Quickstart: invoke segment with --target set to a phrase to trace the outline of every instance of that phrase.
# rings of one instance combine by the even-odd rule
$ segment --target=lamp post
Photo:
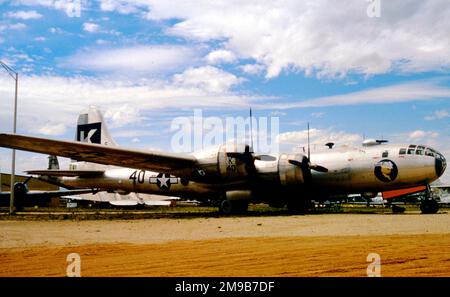
[[[7,65],[4,62],[0,61],[0,64],[8,73],[15,81],[15,89],[14,106],[13,129],[13,134],[17,133],[16,132],[17,114],[17,106],[18,84],[18,73],[11,68]],[[14,195],[15,173],[15,149],[13,149],[12,152],[11,178],[10,183],[10,215],[14,213]]]

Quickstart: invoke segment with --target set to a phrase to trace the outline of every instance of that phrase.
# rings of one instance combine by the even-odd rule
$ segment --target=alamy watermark
[[[379,254],[375,253],[369,253],[367,257],[366,261],[371,263],[367,266],[367,270],[366,270],[368,278],[369,277],[381,277],[381,258]]]
[[[86,6],[87,4],[87,0],[58,0],[54,2],[54,5],[56,9],[64,10],[66,13],[68,17],[81,17],[82,6]]]
[[[226,117],[225,119],[218,117],[203,117],[202,109],[194,109],[194,113],[193,117],[178,117],[173,119],[171,123],[171,131],[174,132],[171,141],[171,147],[173,152],[198,152],[211,147],[224,144],[234,146],[235,148],[240,147],[244,144],[253,145],[253,151],[264,154],[278,154],[279,148],[276,138],[279,133],[279,118],[277,117],[242,117]]]
[[[66,260],[68,263],[66,270],[66,273],[67,277],[81,277],[81,258],[79,254],[77,253],[71,253],[67,255]]]
[[[370,18],[375,18],[373,17],[380,18],[381,16],[381,0],[365,0],[370,3],[369,4],[366,10],[367,16]]]

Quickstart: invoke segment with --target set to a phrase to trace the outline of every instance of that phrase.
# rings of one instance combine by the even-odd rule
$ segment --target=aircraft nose
[[[446,160],[442,154],[438,152],[436,152],[435,159],[435,168],[437,176],[440,177],[444,172],[446,168]]]

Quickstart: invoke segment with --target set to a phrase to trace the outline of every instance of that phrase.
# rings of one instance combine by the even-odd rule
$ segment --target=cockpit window
[[[416,155],[423,155],[424,153],[425,147],[423,146],[418,146],[416,150]]]
[[[434,153],[433,153],[432,149],[428,148],[426,148],[425,153],[426,156],[429,156],[434,157]]]
[[[384,151],[382,154],[382,158],[387,158],[388,156],[388,151]]]
[[[413,148],[409,148],[407,152],[407,154],[414,154],[415,149]]]
[[[416,148],[416,145],[409,145],[409,148],[412,149]]]
[[[401,148],[399,151],[399,154],[402,155],[406,154],[406,149],[405,148]]]

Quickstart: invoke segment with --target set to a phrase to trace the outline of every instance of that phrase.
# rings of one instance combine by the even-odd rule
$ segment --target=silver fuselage
[[[327,168],[329,172],[320,172],[312,171],[312,189],[317,193],[329,195],[338,194],[347,194],[369,192],[381,192],[394,189],[407,188],[422,185],[427,185],[437,179],[445,169],[445,158],[435,150],[423,147],[419,152],[420,145],[411,150],[412,145],[376,145],[367,147],[331,149],[323,152],[311,154],[311,162]],[[203,198],[220,199],[226,191],[241,190],[251,190],[262,197],[279,193],[284,193],[284,186],[289,178],[293,179],[300,169],[294,169],[290,174],[294,176],[280,174],[282,170],[280,159],[289,158],[287,154],[282,154],[269,161],[255,160],[257,175],[256,185],[243,182],[211,183],[203,183],[190,181],[164,173],[146,171],[80,162],[71,164],[71,169],[105,169],[105,174],[95,177],[64,177],[60,181],[67,186],[81,188],[97,188],[120,193],[136,192],[199,199]],[[242,165],[232,169],[240,176],[246,173]]]

